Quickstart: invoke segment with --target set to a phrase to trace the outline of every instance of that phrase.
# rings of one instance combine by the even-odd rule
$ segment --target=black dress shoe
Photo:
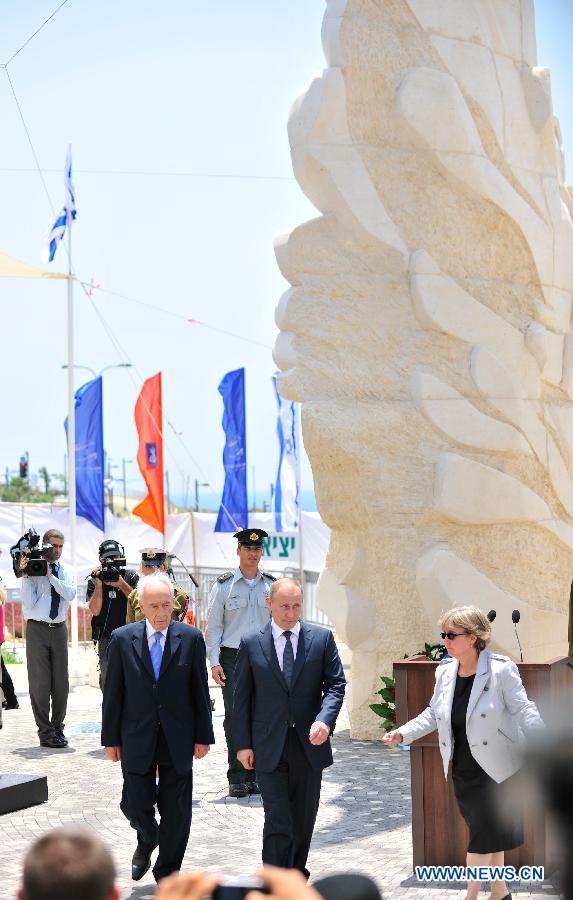
[[[40,747],[46,747],[56,749],[64,749],[68,742],[55,734],[45,738],[40,739]]]
[[[58,729],[54,731],[56,736],[57,737],[62,741],[64,746],[68,746],[68,739],[65,737],[64,732],[62,729]]]
[[[19,703],[16,698],[15,700],[11,702],[6,702],[6,700],[3,704],[3,708],[7,710],[11,710],[20,709],[20,707]]]
[[[237,784],[230,784],[229,789],[228,796],[235,798],[240,798],[248,796],[248,791],[246,785],[241,783]]]
[[[151,866],[151,856],[154,848],[138,844],[132,858],[132,880],[139,881],[144,876]]]
[[[261,791],[257,781],[247,781],[245,784],[248,794],[255,795],[260,795]]]

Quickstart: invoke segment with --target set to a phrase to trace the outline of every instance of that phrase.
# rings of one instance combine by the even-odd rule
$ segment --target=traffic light
[[[21,479],[27,479],[28,475],[28,460],[27,456],[21,456],[19,463],[19,474]]]

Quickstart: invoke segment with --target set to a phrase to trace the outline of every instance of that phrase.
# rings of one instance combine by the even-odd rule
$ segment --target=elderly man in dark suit
[[[137,846],[132,863],[132,878],[139,881],[151,866],[151,853],[159,844],[159,854],[153,869],[154,878],[158,880],[180,869],[190,833],[192,806],[192,758],[203,759],[214,740],[207,678],[205,642],[200,631],[186,624],[171,621],[174,593],[169,577],[162,572],[140,578],[138,586],[140,606],[146,618],[113,631],[108,651],[108,667],[103,700],[102,729],[101,740],[111,761],[121,761],[124,783],[120,808],[137,832]],[[154,807],[156,801],[161,819],[158,826],[155,818]],[[159,768],[159,783],[156,789],[156,772]]]
[[[335,642],[331,630],[299,621],[303,605],[301,585],[291,579],[283,578],[273,583],[267,600],[272,616],[271,621],[261,628],[251,631],[242,638],[236,664],[233,726],[238,759],[248,770],[256,766],[265,812],[262,859],[264,863],[299,870],[308,878],[306,863],[319,804],[322,770],[333,763],[330,739],[343,701],[346,682]]]

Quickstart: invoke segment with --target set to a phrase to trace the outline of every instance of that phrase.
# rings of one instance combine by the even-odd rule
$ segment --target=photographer
[[[69,690],[68,671],[68,639],[67,616],[68,608],[76,593],[75,581],[59,561],[64,545],[64,537],[61,531],[50,528],[43,536],[44,547],[37,552],[41,559],[31,557],[24,548],[18,555],[19,573],[22,577],[22,611],[27,622],[26,653],[30,699],[41,746],[56,749],[65,747],[68,743],[63,731]],[[27,569],[38,572],[38,562],[47,561],[46,574],[28,574]]]
[[[100,564],[92,572],[87,585],[86,597],[92,616],[92,636],[97,645],[100,672],[99,679],[100,687],[103,693],[105,684],[107,665],[107,651],[113,630],[125,624],[127,609],[127,597],[137,584],[138,578],[137,573],[125,569],[124,547],[118,542],[110,539],[102,541],[98,549]]]

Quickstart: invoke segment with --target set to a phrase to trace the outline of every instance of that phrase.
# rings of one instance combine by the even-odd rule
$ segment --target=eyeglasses
[[[466,632],[457,633],[451,632],[440,632],[440,636],[442,640],[445,639],[452,641],[456,638],[463,635],[467,635],[470,633]]]

